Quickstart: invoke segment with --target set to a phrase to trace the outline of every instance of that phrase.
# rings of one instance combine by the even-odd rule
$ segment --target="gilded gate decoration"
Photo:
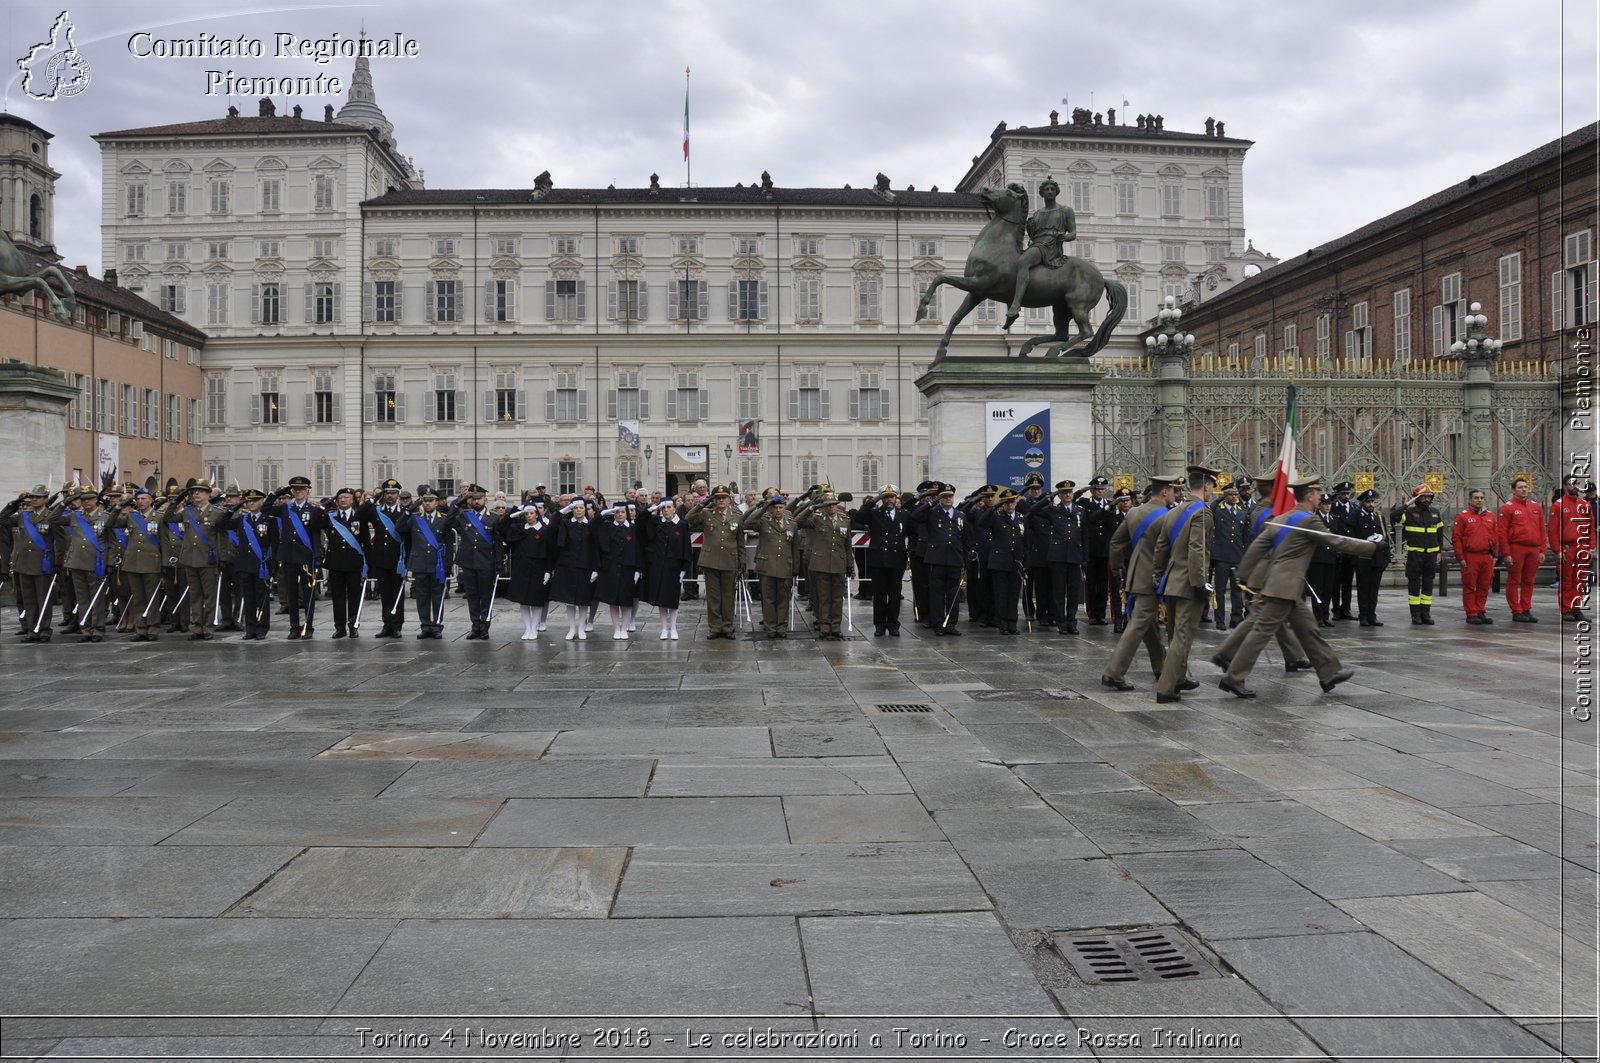
[[[1298,375],[1297,464],[1302,473],[1322,475],[1327,483],[1351,479],[1359,491],[1375,487],[1385,505],[1402,499],[1430,474],[1440,477],[1438,504],[1447,510],[1463,506],[1470,487],[1486,487],[1496,504],[1511,497],[1511,480],[1532,470],[1536,482],[1556,482],[1562,442],[1558,380],[1541,367],[1527,364],[1495,367],[1492,414],[1470,422],[1459,364],[1446,363],[1374,370],[1335,364],[1315,368],[1302,361]],[[1185,397],[1189,461],[1236,473],[1257,474],[1271,467],[1281,447],[1290,370],[1281,364],[1227,365],[1198,361],[1191,366]],[[1146,358],[1097,359],[1104,374],[1093,401],[1095,472],[1105,475],[1127,474],[1142,483],[1156,470],[1163,420],[1155,369]],[[1474,467],[1494,470],[1489,484],[1469,484],[1468,469]]]

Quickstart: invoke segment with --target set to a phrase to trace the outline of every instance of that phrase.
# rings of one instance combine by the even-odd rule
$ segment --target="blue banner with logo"
[[[1020,402],[990,402],[985,405],[987,454],[986,475],[989,483],[1021,491],[1029,473],[1040,473],[1048,490],[1052,482],[1049,466],[1050,436],[1050,410],[1048,402],[1024,401]]]

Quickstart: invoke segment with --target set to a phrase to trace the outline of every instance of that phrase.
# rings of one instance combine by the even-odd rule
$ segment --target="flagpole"
[[[686,172],[685,187],[692,187],[692,174],[690,150],[689,103],[689,94],[690,68],[686,66],[685,71],[685,93],[683,143],[684,159]]]

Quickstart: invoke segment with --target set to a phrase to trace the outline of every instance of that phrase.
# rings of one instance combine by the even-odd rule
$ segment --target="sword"
[[[362,584],[358,609],[352,627],[355,630],[359,630],[362,616],[367,598],[367,584],[365,579]]]
[[[173,606],[173,612],[176,620],[181,624],[181,617],[178,613],[182,606],[188,592],[188,586],[186,585],[183,590],[178,599]]]
[[[304,607],[305,617],[300,634],[304,637],[311,625],[311,611],[314,604],[316,583],[315,572],[309,564],[301,566],[308,578]]]
[[[150,598],[141,614],[142,619],[147,617],[151,607],[159,602],[164,609],[165,600],[168,596],[168,592],[163,590],[159,601],[153,594]],[[158,616],[161,614],[158,609]]]
[[[79,617],[80,621],[87,620],[92,613],[92,609],[106,586],[106,580],[102,579],[96,589],[94,593],[86,606],[76,611],[76,615]]]
[[[499,578],[497,573],[492,582],[491,591],[491,596],[486,615],[486,623],[492,622],[493,617],[494,605],[498,588]]]
[[[221,586],[220,588],[220,572],[219,574],[219,584],[218,588],[214,594],[213,627],[218,626],[220,618]]]
[[[53,573],[45,595],[33,630],[33,634],[38,634],[44,618],[50,614],[51,600],[58,573]]]
[[[406,577],[402,576],[402,580],[393,603],[390,606],[388,611],[392,616],[398,609],[404,596],[405,591]]]

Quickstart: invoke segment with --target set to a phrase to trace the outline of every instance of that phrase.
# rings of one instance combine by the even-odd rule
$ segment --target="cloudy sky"
[[[1594,0],[1362,0],[1188,4],[1135,0],[1114,3],[813,0],[783,7],[763,0],[615,0],[607,4],[513,0],[363,4],[76,2],[68,8],[92,83],[74,98],[39,103],[23,95],[14,60],[47,35],[64,1],[6,0],[0,18],[6,108],[53,131],[52,163],[59,171],[56,240],[67,261],[98,266],[100,170],[95,132],[222,116],[230,102],[254,114],[256,97],[206,96],[208,68],[252,76],[349,74],[350,60],[274,59],[274,34],[406,36],[419,42],[420,58],[374,61],[377,98],[430,187],[527,187],[541,170],[564,186],[643,185],[654,171],[668,184],[683,181],[681,134],[685,67],[692,67],[693,181],[702,185],[748,183],[767,169],[780,186],[860,186],[882,170],[898,186],[952,188],[997,123],[1043,125],[1051,108],[1161,113],[1168,129],[1201,131],[1208,115],[1225,120],[1229,135],[1255,141],[1245,163],[1246,232],[1260,250],[1289,257],[1597,119],[1597,18]],[[163,39],[245,35],[265,42],[264,59],[138,59],[128,39],[141,30]],[[345,97],[299,99],[310,116]]]

